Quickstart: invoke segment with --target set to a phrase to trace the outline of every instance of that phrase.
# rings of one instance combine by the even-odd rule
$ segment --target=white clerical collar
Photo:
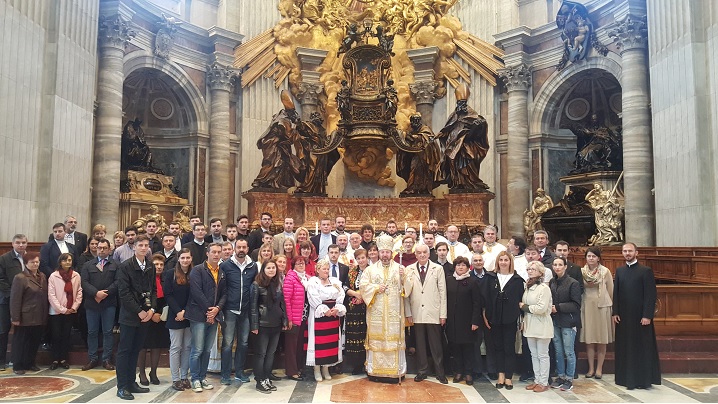
[[[203,240],[199,241],[201,240],[194,239],[194,242],[199,245],[201,246],[202,245],[206,242]]]
[[[269,229],[262,227],[261,228],[262,232],[269,232]]]
[[[634,260],[630,262],[626,262],[627,266],[630,266],[628,267],[635,265],[637,263],[637,259],[634,259]]]

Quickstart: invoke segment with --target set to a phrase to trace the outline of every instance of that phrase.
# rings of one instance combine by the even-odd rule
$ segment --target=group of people
[[[416,356],[418,383],[429,377],[429,356],[438,381],[470,384],[485,374],[500,388],[513,389],[513,373],[520,373],[520,381],[532,381],[525,387],[539,393],[552,387],[570,391],[576,371],[575,337],[586,344],[589,363],[587,378],[602,378],[607,343],[616,342],[616,383],[630,388],[646,388],[661,382],[653,320],[656,291],[652,270],[637,263],[636,245],[628,243],[622,247],[626,264],[613,273],[600,263],[601,251],[593,246],[585,251],[586,264],[582,269],[568,261],[569,244],[559,240],[551,252],[547,232],[538,230],[530,247],[522,237],[512,236],[507,247],[497,242],[497,229],[491,225],[471,237],[470,246],[459,241],[460,229],[450,224],[442,236],[434,219],[418,232],[407,224],[402,235],[392,220],[378,236],[373,226],[365,223],[357,234],[346,231],[346,217],[322,218],[313,237],[305,227],[294,228],[294,219],[284,218],[282,230],[272,235],[272,214],[262,212],[257,230],[250,231],[246,214],[225,227],[220,219],[212,218],[207,228],[198,215],[190,218],[192,232],[181,236],[179,223],[170,223],[168,232],[159,236],[157,223],[149,220],[142,235],[132,226],[108,240],[104,225],[95,225],[91,237],[76,231],[77,221],[71,216],[53,226],[52,234],[39,253],[27,251],[27,237],[19,233],[12,240],[13,249],[0,258],[0,365],[5,369],[8,335],[13,325],[12,363],[15,374],[38,369],[34,359],[42,341],[53,342],[51,369],[68,368],[68,353],[73,325],[87,331],[88,361],[83,370],[99,367],[117,371],[117,396],[127,400],[159,383],[157,369],[161,353],[168,349],[173,389],[200,392],[214,388],[206,377],[212,347],[221,355],[221,384],[250,381],[244,369],[252,367],[258,392],[272,393],[279,378],[272,373],[275,352],[283,339],[286,376],[297,382],[313,376],[316,381],[329,380],[336,372],[366,373],[374,381],[400,382],[407,372],[406,355]],[[113,328],[120,324],[116,357],[113,361]],[[246,366],[251,332],[254,363]],[[218,324],[222,335],[218,344]]]

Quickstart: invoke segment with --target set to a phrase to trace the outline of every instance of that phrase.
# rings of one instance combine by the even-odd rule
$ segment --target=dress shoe
[[[269,377],[268,377],[270,381],[280,381],[281,379],[281,378],[274,375],[274,374],[270,372],[270,373]]]
[[[140,384],[144,386],[149,386],[149,380],[145,379],[144,380],[141,376],[140,378]]]
[[[173,382],[171,387],[175,390],[178,391],[184,391],[185,389],[182,381],[178,380],[178,381]]]
[[[127,390],[132,393],[146,393],[150,392],[150,389],[145,387],[142,387],[135,382],[131,385],[130,386]]]
[[[549,387],[541,384],[537,384],[533,390],[535,392],[540,393],[549,390]]]
[[[428,375],[420,373],[416,375],[414,379],[415,382],[420,382],[426,379]]]
[[[58,368],[59,364],[57,361],[53,361],[50,366],[49,369],[50,370],[56,370]]]
[[[187,390],[192,388],[192,385],[189,379],[184,379],[180,382],[182,382],[182,387]]]
[[[107,360],[103,362],[102,365],[104,368],[104,369],[112,371],[115,370],[115,366],[108,360]]]
[[[514,388],[513,384],[505,384],[505,389],[508,390],[512,390]]]
[[[460,374],[456,374],[453,379],[453,383],[459,383],[463,380],[463,376]]]
[[[129,390],[125,389],[118,389],[117,393],[117,397],[118,397],[124,400],[134,400],[135,397],[133,395]]]
[[[92,360],[81,368],[82,371],[85,371],[93,369],[99,365],[98,361],[94,360]]]
[[[16,370],[15,369],[14,374],[19,375],[23,375],[27,372],[24,370]]]
[[[467,374],[465,378],[466,384],[470,386],[474,384],[474,380],[472,376]]]
[[[535,383],[531,383],[529,384],[524,388],[527,390],[534,390],[534,388],[538,385]]]
[[[437,379],[440,383],[444,384],[448,384],[448,381],[446,377],[444,376],[438,376]]]
[[[157,376],[151,372],[150,372],[149,376],[150,382],[154,385],[159,385],[160,383],[160,382]]]

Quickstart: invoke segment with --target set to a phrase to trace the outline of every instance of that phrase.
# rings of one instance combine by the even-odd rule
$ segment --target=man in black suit
[[[12,240],[12,250],[0,256],[0,371],[6,370],[6,357],[9,332],[11,328],[10,304],[10,295],[12,283],[15,276],[23,271],[24,267],[24,257],[27,246],[27,237],[23,234],[16,234]]]
[[[260,228],[256,229],[249,234],[248,241],[248,245],[250,252],[262,246],[263,241],[263,237],[264,233],[270,233],[272,225],[272,217],[271,213],[267,212],[263,212],[260,216]],[[241,227],[238,222],[238,228]]]
[[[205,225],[201,222],[193,224],[193,235],[194,239],[191,241],[182,245],[182,248],[187,248],[191,251],[193,266],[201,265],[205,261],[208,242],[207,244],[205,241],[206,232]]]
[[[434,233],[428,233],[428,232],[423,234],[423,244],[427,245],[428,248],[429,246],[429,259],[433,262],[437,262],[438,258],[436,251],[435,245],[436,241]]]
[[[540,259],[544,266],[550,269],[552,268],[553,260],[555,256],[552,251],[548,248],[549,240],[548,233],[543,230],[538,230],[534,232],[534,245],[539,249]]]
[[[182,236],[181,243],[183,245],[185,244],[193,241],[194,237],[193,231],[187,233]],[[201,217],[197,215],[192,215],[189,220],[190,226],[193,230],[196,223],[201,223],[202,221]]]
[[[345,286],[348,282],[348,275],[349,267],[346,265],[339,262],[340,252],[340,248],[338,244],[333,244],[328,247],[328,251],[327,256],[330,266],[330,272],[329,276],[339,279]]]
[[[83,233],[76,231],[77,223],[77,219],[73,216],[68,215],[65,219],[64,223],[66,232],[65,237],[65,241],[75,246],[75,250],[78,256],[87,250],[88,240],[88,235]]]
[[[146,235],[138,235],[135,243],[134,256],[119,265],[116,277],[120,306],[119,322],[120,326],[120,340],[118,346],[116,365],[117,393],[118,397],[125,400],[134,400],[133,393],[149,393],[149,388],[142,387],[135,381],[138,356],[143,347],[149,324],[157,309],[157,295],[154,264],[146,257],[149,252],[149,243]]]
[[[174,269],[178,260],[179,253],[175,248],[176,239],[174,235],[168,232],[162,235],[162,248],[160,251],[165,258],[165,269],[169,271],[175,270]]]
[[[227,240],[226,236],[222,234],[223,226],[222,228],[222,223],[221,219],[217,218],[211,218],[210,221],[210,229],[208,233],[205,237],[205,242],[210,244],[215,243],[220,244]]]
[[[310,240],[313,243],[318,255],[318,260],[322,260],[328,253],[328,247],[331,245],[336,244],[336,236],[331,234],[331,220],[328,218],[322,218],[320,221],[320,234],[311,237]]]
[[[454,272],[453,264],[448,261],[448,257],[449,249],[447,242],[440,242],[436,244],[437,262],[443,268],[446,276],[452,276]]]
[[[162,250],[162,244],[161,240],[157,234],[158,228],[158,223],[153,219],[148,219],[145,224],[145,231],[147,236],[149,240],[150,249],[151,253],[155,253]]]
[[[70,243],[65,241],[65,225],[62,223],[56,223],[53,227],[53,239],[49,241],[41,248],[40,257],[40,271],[44,273],[48,279],[58,266],[58,259],[62,253],[70,253],[73,257],[73,266],[76,261],[77,253],[76,246]]]

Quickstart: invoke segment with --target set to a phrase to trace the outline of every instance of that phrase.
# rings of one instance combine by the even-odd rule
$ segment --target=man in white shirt
[[[168,231],[170,233],[175,237],[175,243],[174,248],[176,251],[180,251],[182,246],[181,239],[181,227],[179,222],[174,221],[169,224]]]
[[[449,253],[447,257],[448,261],[452,263],[454,258],[460,256],[465,256],[470,262],[472,255],[469,249],[465,244],[461,243],[458,239],[460,233],[458,227],[454,225],[447,226],[446,234],[448,242]]]
[[[506,251],[507,249],[505,246],[497,242],[497,230],[495,226],[491,225],[487,225],[484,229],[483,234],[484,243],[483,248],[484,253],[483,254],[485,262],[485,268],[490,271],[494,271],[495,262],[496,258],[501,251]]]
[[[526,242],[523,238],[516,236],[512,236],[508,244],[507,250],[514,258],[514,269],[526,274],[527,277],[526,269],[528,262],[525,256],[525,250],[527,246]]]
[[[73,257],[73,266],[75,263],[78,255],[73,244],[66,242],[65,237],[65,225],[62,223],[56,223],[53,227],[52,233],[53,239],[49,241],[41,248],[40,257],[40,265],[39,270],[45,274],[48,279],[58,266],[58,260],[61,254],[66,253],[70,253]]]
[[[318,260],[322,260],[326,256],[328,252],[328,247],[333,244],[336,244],[336,236],[331,235],[331,220],[328,218],[322,218],[320,222],[320,234],[311,237],[310,240],[313,243],[318,255]]]

